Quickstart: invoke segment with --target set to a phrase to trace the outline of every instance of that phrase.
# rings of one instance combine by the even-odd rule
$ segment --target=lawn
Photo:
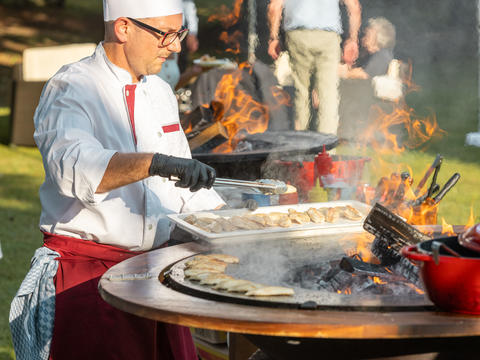
[[[368,164],[365,179],[374,186],[379,178],[394,171],[410,171],[417,182],[438,152],[445,157],[437,182],[442,186],[453,173],[458,172],[463,176],[459,182],[440,204],[439,221],[443,217],[449,224],[465,224],[473,208],[476,222],[480,222],[480,193],[478,187],[480,176],[480,148],[464,146],[465,134],[477,130],[478,119],[476,59],[459,62],[446,59],[432,63],[415,63],[413,80],[421,87],[420,91],[407,95],[407,103],[421,116],[435,114],[440,127],[445,130],[444,136],[430,142],[428,147],[422,150],[412,149],[399,154],[387,154],[380,163],[376,150],[370,148],[362,149],[342,146],[337,153],[352,153],[371,157],[372,161]],[[42,244],[38,223],[40,208],[37,191],[43,180],[43,170],[41,158],[36,148],[8,146],[9,110],[6,106],[6,102],[2,101],[0,106],[0,239],[4,256],[0,263],[1,290],[0,295],[0,360],[10,360],[14,359],[8,324],[9,304],[26,272],[34,250]],[[201,47],[199,54],[218,50],[219,43],[211,34],[219,30],[219,25],[214,23],[207,24],[206,19],[219,8],[220,4],[230,4],[234,1],[206,0],[197,0],[201,27],[200,35]],[[77,24],[74,19],[85,19],[99,13],[101,8],[98,0],[67,1],[67,8],[61,15]],[[40,29],[37,39],[43,44],[67,42],[69,37],[45,36]],[[76,34],[68,35],[73,39],[97,40],[97,35],[87,34],[79,30]],[[19,57],[11,53],[9,59]],[[0,47],[0,60],[4,49]]]

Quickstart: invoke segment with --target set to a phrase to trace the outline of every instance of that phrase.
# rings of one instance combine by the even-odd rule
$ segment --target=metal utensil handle
[[[435,159],[434,161],[428,169],[424,176],[418,184],[416,189],[414,193],[417,196],[436,167],[437,168],[439,165],[441,161],[442,163],[443,157],[439,154],[437,154]]]
[[[436,183],[437,177],[441,166],[443,161],[441,157],[436,167],[435,168],[431,184],[427,192],[427,198],[431,198],[433,191],[434,186]]]
[[[450,191],[453,186],[457,183],[460,178],[460,174],[459,173],[455,173],[447,182],[434,199],[433,199],[435,203],[437,203],[441,201],[448,191]]]
[[[220,178],[216,178],[214,182],[214,186],[217,185],[231,186],[238,187],[259,188],[273,191],[275,192],[279,187],[279,185],[273,184],[268,184],[259,182],[251,181],[247,181],[234,179]],[[168,180],[175,181],[181,180],[175,176],[171,176]]]
[[[247,181],[231,179],[221,178],[216,178],[214,184],[215,185],[226,185],[242,187],[247,187],[260,188],[276,190],[278,186],[274,184],[269,184],[252,181]]]

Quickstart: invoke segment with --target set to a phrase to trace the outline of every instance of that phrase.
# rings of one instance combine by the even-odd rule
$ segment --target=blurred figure
[[[203,69],[197,65],[190,66],[189,53],[192,53],[198,50],[199,46],[198,36],[198,21],[196,5],[193,0],[182,0],[183,14],[183,23],[189,30],[188,34],[185,40],[185,46],[183,46],[180,54],[175,53],[170,56],[164,64],[161,71],[158,75],[169,84],[174,91],[187,85],[190,81],[192,79],[202,73]]]
[[[390,63],[394,59],[393,51],[396,39],[396,31],[394,26],[390,21],[383,17],[370,18],[361,41],[365,55],[360,57],[356,67],[352,67],[347,64],[341,64],[339,73],[342,78],[359,79],[367,79],[386,74]]]
[[[181,73],[185,72],[190,62],[190,54],[195,52],[199,49],[198,32],[198,19],[196,6],[194,0],[182,0],[183,5],[184,19],[184,25],[190,30],[185,40],[185,45],[182,49],[179,55],[178,59],[178,63],[179,69]]]
[[[361,22],[361,8],[358,0],[271,0],[268,9],[268,19],[270,28],[269,55],[275,60],[279,57],[281,46],[279,36],[282,12],[284,16],[283,27],[285,34],[285,45],[289,55],[295,90],[295,111],[294,126],[295,130],[308,130],[311,117],[311,89],[315,88],[320,97],[316,128],[319,132],[336,134],[338,125],[338,105],[339,101],[338,88],[338,64],[340,63],[341,51],[340,45],[341,41],[342,28],[339,1],[343,2],[347,8],[349,20],[349,37],[345,40],[343,57],[344,63],[351,64],[358,58],[358,33]]]
[[[165,61],[160,72],[159,71],[158,76],[164,80],[169,84],[173,91],[177,90],[188,85],[195,78],[202,73],[205,69],[198,65],[194,64],[188,67],[181,74],[180,69],[178,62],[178,54],[174,53]]]

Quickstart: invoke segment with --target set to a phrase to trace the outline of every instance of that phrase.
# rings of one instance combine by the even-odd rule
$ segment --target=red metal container
[[[284,176],[282,176],[282,180],[284,180],[296,187],[298,192],[304,196],[313,188],[314,184],[314,161],[292,161],[276,160],[273,162],[283,170]]]
[[[322,183],[322,177],[332,177],[335,179],[347,182],[353,186],[357,186],[362,177],[364,167],[366,162],[370,161],[370,158],[365,158],[345,155],[341,156],[337,155],[330,155],[325,152],[320,152],[315,158],[315,165],[314,180],[318,178],[321,186],[327,185]]]
[[[468,314],[480,315],[480,257],[478,253],[467,249],[459,245],[456,236],[447,238],[431,240],[420,243],[416,245],[404,247],[402,250],[402,255],[412,260],[421,262],[421,275],[430,300],[443,310]],[[454,256],[445,250],[445,245],[451,250],[461,256]]]

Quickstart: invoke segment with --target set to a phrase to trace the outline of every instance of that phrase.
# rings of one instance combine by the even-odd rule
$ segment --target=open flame
[[[372,277],[373,282],[376,284],[387,284],[387,282],[383,280],[376,276]]]
[[[427,190],[423,188],[417,193],[412,189],[414,176],[411,168],[403,164],[394,164],[387,160],[408,150],[424,151],[434,139],[438,139],[447,133],[439,127],[435,114],[427,116],[418,116],[413,108],[408,105],[404,96],[395,102],[391,102],[392,109],[389,113],[382,107],[378,106],[372,107],[371,112],[373,120],[364,133],[359,136],[366,151],[367,146],[371,147],[377,156],[373,159],[375,164],[374,168],[380,179],[375,190],[375,195],[369,194],[370,203],[379,202],[394,212],[406,219],[408,223],[416,225],[436,225],[439,203],[430,197],[426,197],[421,201],[416,201],[421,195],[425,195]],[[410,63],[409,70],[409,75],[402,79],[406,93],[418,91],[419,87],[411,80],[412,68]]]
[[[235,0],[232,11],[226,5],[222,4],[219,9],[217,13],[213,14],[208,18],[208,22],[213,22],[217,21],[221,23],[224,29],[228,29],[237,24],[240,18],[243,0]],[[238,30],[236,30],[230,35],[227,30],[221,32],[219,39],[225,43],[229,47],[225,50],[234,54],[240,54],[240,41],[244,36],[242,32]]]
[[[288,94],[279,87],[274,86],[270,89],[274,100],[273,105],[269,107],[261,102],[254,99],[253,96],[242,90],[240,83],[245,73],[251,76],[253,69],[249,63],[243,62],[237,69],[230,73],[224,74],[216,88],[214,98],[212,105],[214,112],[214,121],[220,122],[225,128],[228,134],[228,140],[224,143],[216,147],[212,152],[221,153],[232,152],[236,147],[237,143],[243,139],[246,134],[262,133],[267,130],[270,116],[270,111],[282,106],[290,104],[290,98]],[[206,103],[204,107],[210,107]]]
[[[466,224],[465,225],[464,229],[465,231],[474,225],[475,225],[475,218],[473,210],[473,204],[470,209],[470,215],[468,220]]]
[[[230,152],[234,150],[242,130],[251,134],[264,132],[268,128],[269,115],[269,111],[267,106],[253,99],[253,97],[240,89],[238,85],[242,78],[244,68],[251,73],[252,69],[248,63],[242,63],[237,70],[229,74],[225,74],[217,86],[215,93],[215,100],[223,105],[223,112],[216,116],[215,121],[219,121],[224,125],[227,130],[229,137],[228,141],[214,149],[214,152]]]
[[[375,114],[373,122],[367,128],[360,138],[367,144],[369,144],[377,151],[381,154],[386,155],[393,153],[401,153],[408,149],[417,149],[421,150],[426,148],[430,140],[434,138],[443,136],[446,132],[440,128],[434,115],[424,117],[420,117],[415,113],[414,109],[408,106],[404,100],[393,103],[393,111],[389,114],[379,107],[375,107],[371,110]],[[405,131],[406,135],[404,139],[397,133]]]
[[[455,233],[452,225],[447,223],[443,217],[442,218],[442,229],[441,234],[444,235],[451,236],[455,235]]]
[[[347,256],[351,257],[358,256],[362,261],[367,262],[375,262],[376,259],[369,249],[374,238],[371,234],[364,232],[362,233],[350,234],[339,240],[339,242],[342,246]],[[352,248],[352,242],[354,242],[354,246]]]

